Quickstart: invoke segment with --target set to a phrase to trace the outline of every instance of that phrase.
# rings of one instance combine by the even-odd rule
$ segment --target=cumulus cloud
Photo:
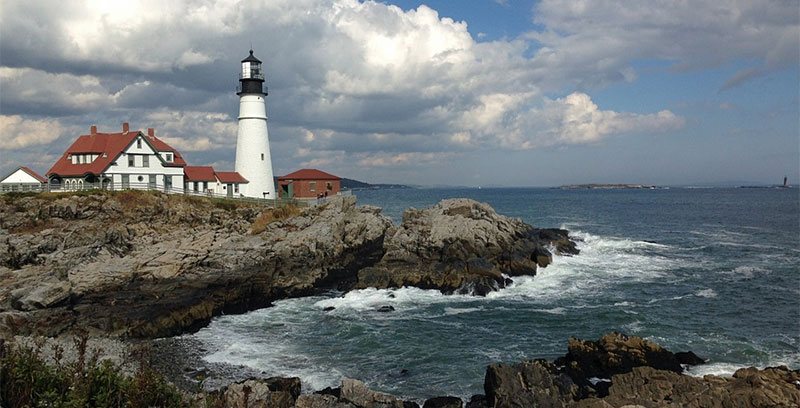
[[[25,119],[19,115],[0,115],[0,145],[2,145],[4,150],[14,151],[24,148],[46,144],[52,142],[60,137],[65,128],[58,121],[49,119],[43,119],[35,120]],[[4,160],[8,160],[7,156]]]
[[[685,121],[672,112],[626,113],[595,105],[590,96],[596,88],[639,79],[631,60],[670,61],[674,70],[700,69],[736,60],[752,61],[755,71],[742,70],[720,86],[723,91],[759,75],[797,62],[798,34],[795,4],[755,1],[673,3],[669,2],[543,0],[532,11],[538,29],[518,38],[479,42],[471,36],[466,23],[444,18],[427,5],[408,11],[379,2],[350,0],[210,1],[50,2],[43,0],[7,0],[0,5],[0,78],[3,90],[0,106],[4,114],[21,115],[23,119],[58,116],[61,122],[86,128],[89,124],[127,121],[156,129],[169,143],[209,162],[218,161],[213,154],[229,154],[235,144],[237,99],[234,94],[239,62],[251,44],[263,62],[271,92],[267,101],[271,140],[280,152],[275,159],[321,166],[334,163],[332,157],[365,166],[382,167],[401,166],[414,160],[425,162],[447,160],[453,152],[535,148],[543,146],[595,143],[619,133],[659,132],[679,128]]]

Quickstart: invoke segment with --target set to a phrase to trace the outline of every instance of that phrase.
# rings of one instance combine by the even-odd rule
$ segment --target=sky
[[[0,176],[23,164],[44,175],[73,141],[96,124],[100,132],[120,132],[124,121],[134,129],[156,128],[156,135],[180,151],[190,165],[211,165],[222,171],[234,168],[238,105],[236,90],[241,61],[251,47],[262,62],[268,88],[267,113],[274,172],[278,176],[303,168],[317,168],[337,175],[375,183],[475,186],[548,186],[583,183],[635,183],[681,185],[735,182],[780,184],[785,174],[794,185],[800,181],[800,0],[712,0],[708,1],[638,0],[470,0],[458,1],[256,0],[86,1],[4,0],[0,4]]]

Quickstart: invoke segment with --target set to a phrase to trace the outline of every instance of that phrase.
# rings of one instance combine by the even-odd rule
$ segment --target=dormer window
[[[168,153],[164,156],[167,157],[164,159],[168,162],[172,162],[173,160],[173,155],[172,153]]]
[[[137,139],[137,149],[141,149],[142,147],[142,141],[141,139]]]

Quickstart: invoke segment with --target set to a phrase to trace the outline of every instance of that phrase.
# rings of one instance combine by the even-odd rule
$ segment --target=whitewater
[[[800,369],[800,211],[797,190],[758,189],[571,191],[543,189],[428,190],[372,191],[359,193],[359,203],[378,205],[398,223],[405,208],[426,206],[448,197],[467,197],[490,203],[501,214],[518,217],[537,227],[565,227],[578,242],[580,256],[555,256],[553,263],[533,277],[515,277],[512,285],[483,297],[464,295],[443,295],[437,291],[408,288],[385,290],[369,289],[279,301],[274,306],[245,314],[216,317],[210,325],[189,337],[203,345],[205,361],[245,366],[267,375],[301,377],[305,391],[337,386],[343,377],[363,379],[371,388],[414,400],[444,394],[465,397],[482,392],[485,365],[500,361],[512,362],[537,358],[552,359],[564,354],[568,337],[595,338],[611,330],[644,337],[675,351],[691,350],[710,361],[689,371],[691,375],[730,374],[738,367],[784,365]],[[393,307],[392,312],[379,312],[384,305]]]

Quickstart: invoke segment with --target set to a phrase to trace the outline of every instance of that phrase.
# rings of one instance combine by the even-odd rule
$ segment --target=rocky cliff
[[[178,196],[135,192],[69,197],[33,197],[4,201],[0,213],[0,333],[56,335],[80,325],[94,332],[131,337],[156,337],[177,334],[204,324],[213,316],[222,312],[239,312],[266,306],[274,299],[303,295],[319,288],[336,285],[339,277],[352,276],[363,266],[375,263],[381,257],[383,240],[392,223],[373,207],[355,207],[355,197],[347,197],[307,210],[301,215],[271,223],[260,234],[251,234],[251,226],[263,209],[245,205],[238,206]]]
[[[147,192],[128,191],[115,193],[80,195],[3,196],[0,205],[0,336],[39,334],[54,336],[81,326],[93,333],[126,337],[149,338],[174,335],[205,325],[213,315],[246,311],[266,306],[276,299],[306,295],[328,287],[345,291],[354,288],[412,286],[481,294],[505,286],[508,276],[531,275],[551,261],[550,247],[558,253],[578,253],[565,230],[541,230],[497,213],[488,205],[465,199],[446,200],[431,208],[407,210],[398,229],[375,207],[355,205],[355,196],[339,197],[286,218],[277,219],[254,232],[253,225],[271,211],[251,205]]]

